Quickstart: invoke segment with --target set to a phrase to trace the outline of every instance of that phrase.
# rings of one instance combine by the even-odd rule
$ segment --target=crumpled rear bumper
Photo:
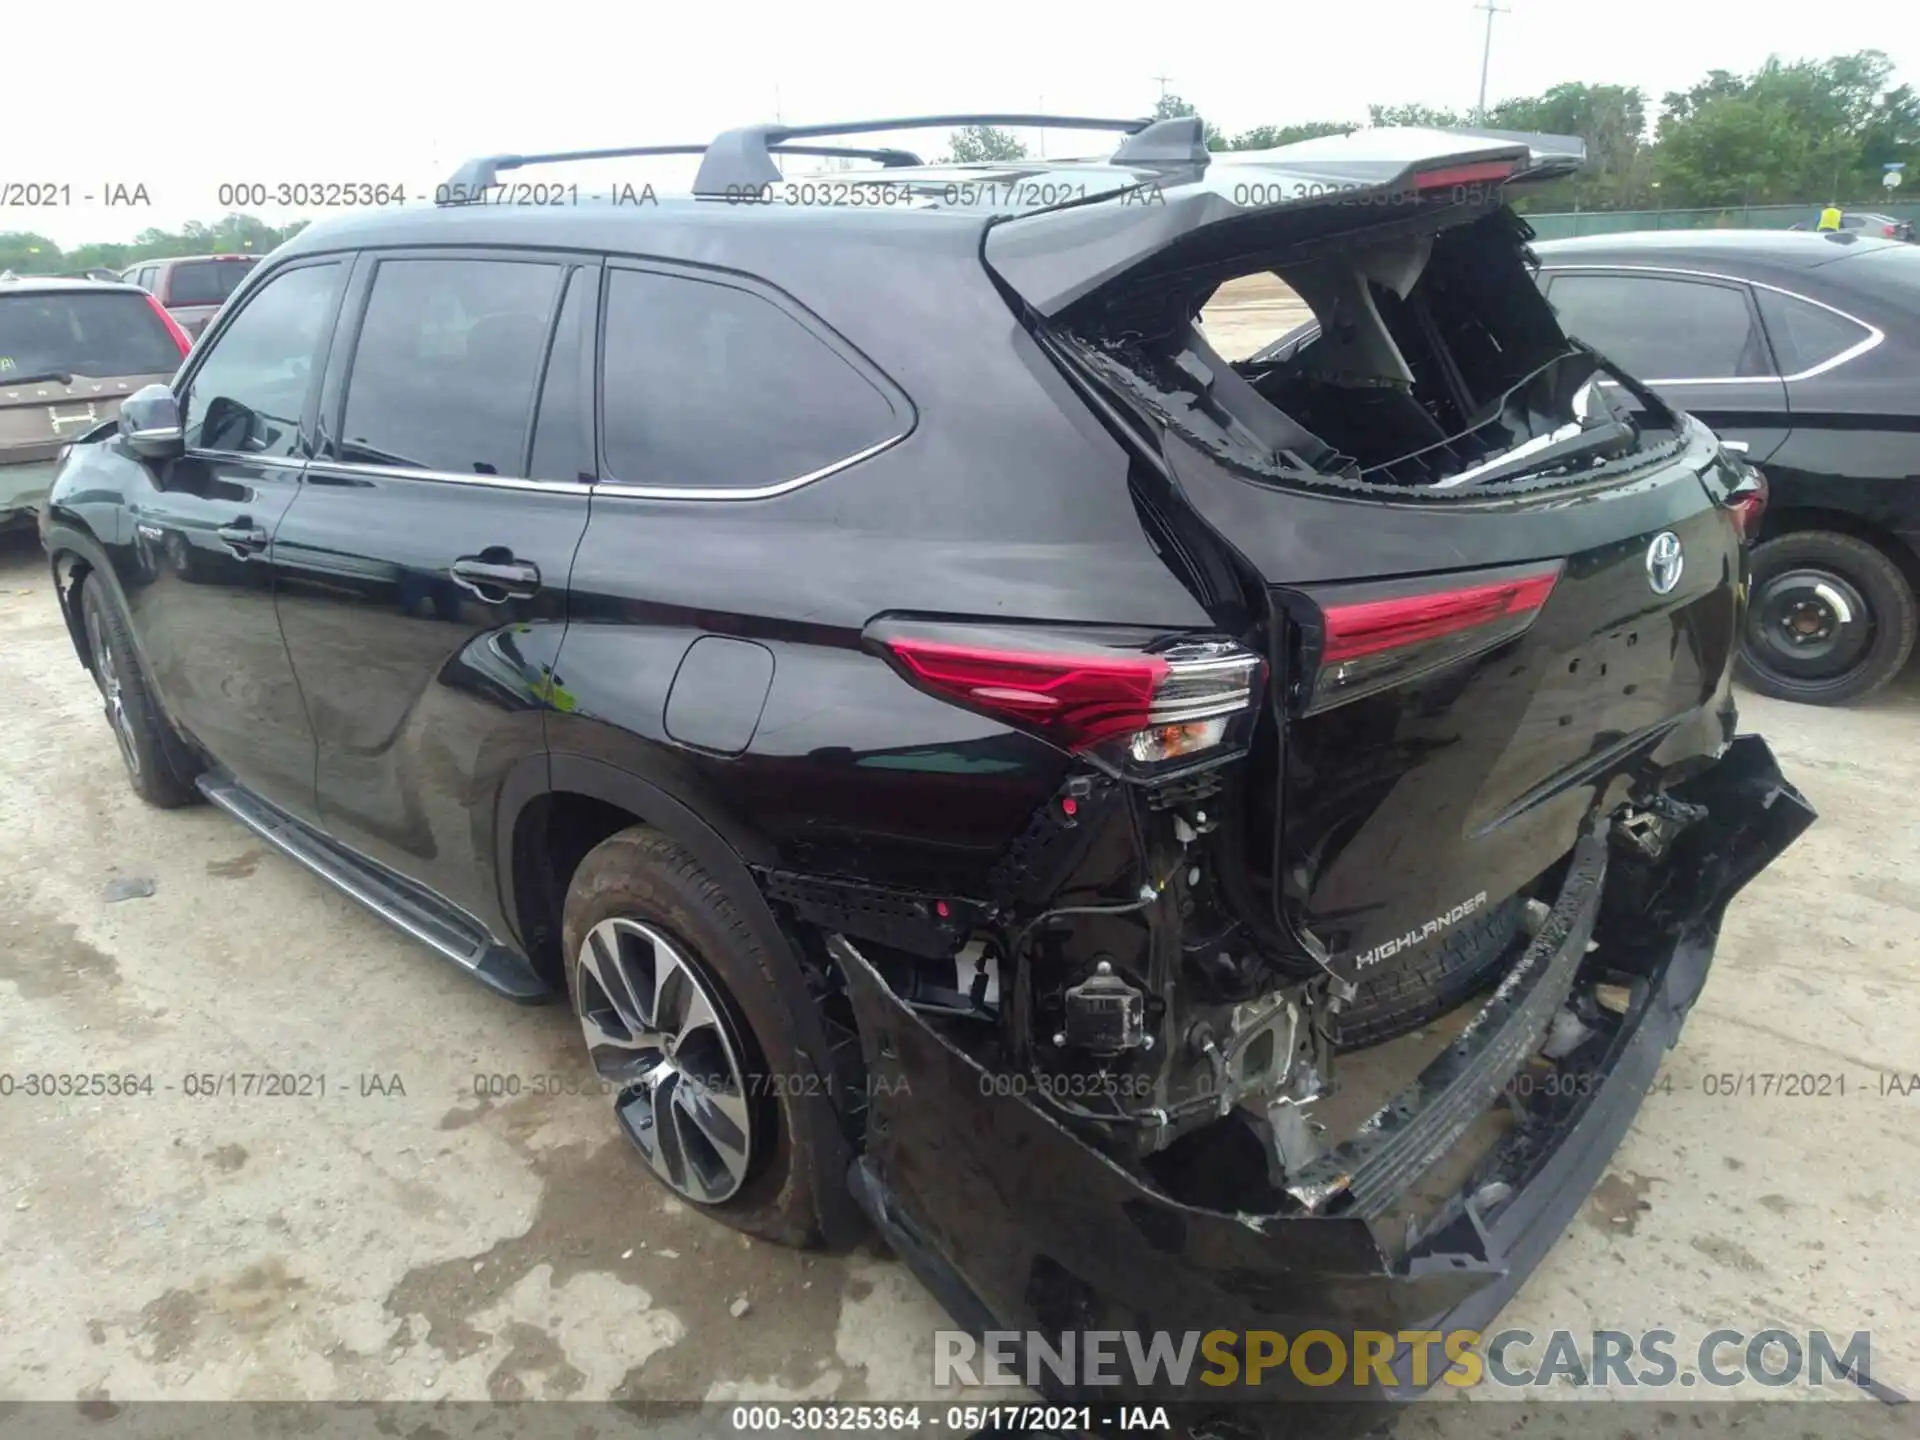
[[[1796,838],[1815,817],[1757,736],[1744,736],[1685,791],[1710,814],[1678,839],[1654,871],[1607,877],[1610,891],[1635,885],[1630,915],[1596,909],[1609,941],[1587,962],[1594,913],[1554,936],[1547,961],[1602,964],[1630,997],[1616,1027],[1581,1058],[1582,1082],[1525,1115],[1409,1250],[1380,1232],[1381,1207],[1343,1193],[1313,1214],[1234,1214],[1182,1204],[1134,1175],[1008,1088],[901,1001],[856,954],[842,955],[872,1079],[866,1152],[852,1169],[853,1188],[870,1217],[965,1329],[1021,1331],[1247,1332],[1461,1331],[1484,1328],[1555,1241],[1604,1170],[1703,986],[1727,902]],[[1234,1396],[1200,1383],[1197,1364],[1182,1387],[1160,1382],[1087,1391],[1051,1386],[1055,1400],[1332,1398],[1326,1389],[1305,1390],[1283,1366]],[[1337,1398],[1400,1398],[1414,1392],[1406,1355],[1395,1360],[1398,1390],[1340,1388]],[[1435,1349],[1429,1384],[1446,1365]]]

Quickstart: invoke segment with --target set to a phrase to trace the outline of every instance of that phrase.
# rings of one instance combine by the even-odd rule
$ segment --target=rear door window
[[[183,413],[189,448],[285,457],[295,453],[301,419],[336,315],[345,267],[337,262],[286,269],[268,280],[225,326],[190,380]]]
[[[770,299],[737,286],[651,271],[616,269],[609,272],[601,382],[601,417],[606,473],[620,483],[708,492],[765,488],[811,476],[897,437],[905,427],[888,396],[827,342]]]
[[[251,269],[253,261],[236,258],[231,260],[194,261],[172,267],[165,302],[171,306],[219,306],[230,296]]]
[[[50,290],[0,295],[0,383],[8,373],[25,374],[57,370],[92,377],[166,376],[181,365],[181,352],[146,295],[128,291]]]
[[[1800,298],[1767,289],[1758,289],[1755,293],[1762,316],[1783,373],[1791,377],[1824,364],[1871,337],[1872,332],[1865,325],[1825,307]]]
[[[1554,276],[1548,295],[1565,333],[1590,345],[1637,378],[1647,382],[1762,377],[1775,373],[1744,286],[1665,276],[1611,273],[1574,273]]]
[[[560,264],[499,259],[383,259],[376,270],[348,375],[340,457],[343,461],[469,475],[525,476],[534,398],[564,272]]]

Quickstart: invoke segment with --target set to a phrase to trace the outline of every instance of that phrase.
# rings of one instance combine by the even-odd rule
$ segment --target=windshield
[[[233,293],[255,262],[248,258],[236,258],[191,262],[174,267],[167,288],[167,303],[177,306],[220,305]]]
[[[97,377],[173,374],[181,362],[181,350],[144,294],[121,291],[49,291],[0,295],[0,384],[9,373],[36,374],[54,371]]]

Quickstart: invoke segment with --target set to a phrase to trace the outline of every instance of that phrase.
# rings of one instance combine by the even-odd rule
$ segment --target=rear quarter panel
[[[976,242],[957,239],[948,253],[849,242],[835,265],[788,274],[771,250],[764,271],[863,354],[910,398],[916,414],[909,436],[871,459],[776,498],[750,501],[670,501],[598,495],[573,569],[570,623],[555,679],[566,696],[548,723],[552,750],[597,758],[649,780],[696,808],[750,861],[883,883],[965,891],[1057,783],[1068,761],[1056,748],[918,692],[859,644],[863,627],[884,612],[1200,629],[1209,618],[1149,546],[1129,495],[1127,453],[1090,415],[1018,322],[979,264]],[[668,737],[664,720],[669,691],[686,650],[704,634],[752,640],[773,652],[773,675],[761,716],[744,754],[722,755]]]

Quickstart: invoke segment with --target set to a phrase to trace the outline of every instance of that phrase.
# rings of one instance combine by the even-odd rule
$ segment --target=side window
[[[1586,342],[1644,382],[1757,377],[1773,373],[1763,341],[1742,287],[1659,276],[1608,274],[1566,274],[1555,276],[1548,295],[1566,334]]]
[[[595,271],[575,270],[571,275],[548,359],[536,419],[528,478],[573,482],[580,480],[593,461],[583,445],[588,397],[582,382],[580,358]]]
[[[563,270],[559,265],[501,260],[407,259],[379,262],[348,374],[340,458],[345,461],[472,475],[523,475],[534,396]]]
[[[333,323],[345,270],[343,264],[331,263],[284,270],[256,291],[215,342],[189,384],[184,409],[186,444],[191,448],[280,456],[294,453],[301,415],[320,361],[322,345]]]
[[[1784,374],[1793,375],[1818,366],[1868,338],[1872,332],[1863,325],[1833,311],[1801,299],[1766,289],[1756,289],[1755,293],[1763,320]]]
[[[630,484],[706,489],[762,487],[805,476],[897,436],[901,424],[886,396],[829,346],[771,301],[734,286],[655,273],[616,269],[609,273],[601,385],[605,460],[610,478]]]

